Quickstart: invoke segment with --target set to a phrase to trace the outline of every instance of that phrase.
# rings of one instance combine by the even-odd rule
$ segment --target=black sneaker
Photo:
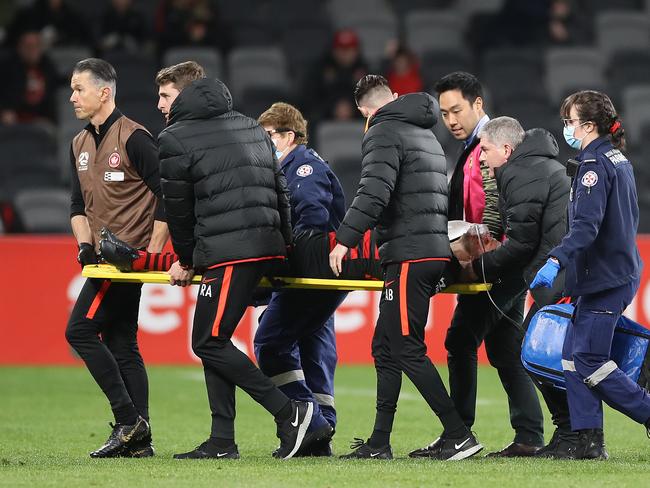
[[[393,460],[393,455],[391,445],[386,445],[379,448],[372,448],[368,442],[364,442],[363,439],[355,438],[350,447],[353,451],[348,454],[340,456],[341,459],[370,459]]]
[[[152,441],[151,434],[142,439],[133,443],[129,445],[120,453],[120,457],[137,458],[142,458],[153,457],[155,454],[155,450]]]
[[[412,451],[407,455],[412,458],[430,458],[432,452],[435,452],[443,441],[441,436],[428,445],[422,448],[416,449]]]
[[[283,459],[288,459],[294,456],[301,446],[312,418],[314,406],[311,402],[299,402],[291,399],[292,413],[290,418],[283,422],[278,424],[277,432],[277,436],[280,440],[280,445],[277,451],[277,457]]]
[[[558,459],[572,459],[574,454],[575,448],[577,447],[578,437],[578,433],[568,430],[556,429],[553,434],[551,439],[547,445],[543,447],[535,453],[535,457]]]
[[[100,448],[90,453],[90,456],[94,458],[106,458],[119,456],[127,447],[151,434],[148,422],[143,418],[139,416],[134,424],[130,425],[118,424],[110,424],[113,429],[108,439]]]
[[[331,440],[334,434],[334,429],[328,424],[316,430],[307,430],[300,447],[293,457],[332,457]],[[280,446],[271,454],[275,458],[280,458]]]
[[[122,272],[128,272],[132,271],[132,264],[139,256],[138,250],[127,244],[105,227],[100,230],[100,255],[103,260],[113,265]]]
[[[193,450],[185,453],[176,454],[172,455],[174,459],[239,459],[240,455],[236,444],[233,444],[227,448],[217,448],[211,444],[209,440],[207,440]]]
[[[476,438],[472,432],[460,438],[440,438],[436,446],[430,450],[429,458],[438,460],[453,461],[465,459],[470,457],[481,451],[483,447]]]
[[[573,459],[583,459],[606,460],[609,456],[604,443],[604,434],[602,429],[587,429],[578,431],[578,438],[577,445],[571,449],[570,453]]]

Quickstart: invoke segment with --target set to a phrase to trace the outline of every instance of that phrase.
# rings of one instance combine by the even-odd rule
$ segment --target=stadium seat
[[[287,89],[290,84],[287,74],[286,59],[281,49],[273,47],[245,47],[233,49],[228,59],[229,86],[236,103],[236,98],[242,96],[246,89],[254,87],[274,87]]]
[[[617,51],[624,50],[637,49],[641,50],[650,48],[650,19],[634,11],[612,11],[600,12],[596,17],[595,21],[596,31],[596,42],[600,51],[610,55]]]
[[[2,150],[0,154],[0,175],[6,176],[11,174],[32,172],[41,172],[58,174],[58,164],[56,158],[57,151],[54,136],[46,129],[37,125],[26,124],[11,126],[0,126],[0,146]]]
[[[313,21],[309,20],[298,24],[289,29],[285,30],[281,33],[282,38],[281,43],[282,48],[287,57],[288,67],[293,79],[299,79],[295,86],[302,86],[301,80],[303,79],[304,75],[315,62],[322,57],[329,48],[332,41],[332,29],[328,22],[324,20],[319,20]]]
[[[356,0],[351,2],[347,0],[330,0],[328,7],[334,28],[338,29],[351,26],[348,19],[352,17],[359,18],[366,16],[386,16],[393,17],[393,13],[389,3],[385,0]]]
[[[326,121],[319,124],[316,130],[316,147],[319,154],[333,165],[336,165],[338,160],[356,159],[361,161],[361,145],[363,137],[365,125],[363,121]]]
[[[400,19],[403,19],[408,12],[415,10],[441,10],[451,8],[455,2],[455,0],[391,0],[391,6],[393,10]]]
[[[504,6],[507,0],[483,0],[479,1],[473,0],[457,0],[452,7],[461,14],[464,18],[468,18],[478,14],[494,14],[500,11]]]
[[[252,47],[257,46],[262,47],[274,44],[276,40],[274,26],[268,20],[263,18],[252,17],[238,22],[235,28],[231,29],[230,34],[230,39],[233,45],[239,48],[246,47]]]
[[[234,109],[252,118],[256,119],[260,116],[262,112],[269,108],[273,103],[281,101],[291,103],[287,90],[276,87],[254,87],[246,90],[242,96],[234,101]]]
[[[641,138],[641,131],[644,124],[650,122],[650,84],[634,85],[625,88],[622,95],[623,104],[622,107],[622,118],[628,143],[637,146],[648,143]]]
[[[407,44],[417,53],[421,56],[425,53],[430,51],[456,49],[463,45],[463,37],[464,21],[458,12],[450,11],[420,10],[409,11],[405,17],[404,26]]]
[[[610,0],[590,0],[586,3],[589,9],[596,13],[599,12],[609,10],[634,10],[639,11],[643,5],[643,0],[618,0],[614,1]]]
[[[188,61],[195,61],[203,67],[208,77],[223,79],[223,61],[221,55],[216,49],[208,47],[200,47],[179,47],[171,48],[164,53],[163,60],[163,66],[169,66]]]
[[[618,51],[612,54],[606,70],[608,81],[608,94],[617,108],[622,102],[621,98],[624,88],[628,86],[642,84],[646,83],[650,81],[650,53],[647,49]]]
[[[273,21],[273,26],[278,32],[283,33],[299,28],[305,24],[324,23],[329,25],[330,21],[329,17],[329,13],[324,2],[320,0],[272,0],[271,7],[273,12],[280,12],[283,14],[274,16]],[[294,38],[304,40],[297,36]]]
[[[252,18],[264,18],[263,13],[265,13],[268,6],[265,1],[257,0],[218,0],[218,13],[222,21],[223,25],[237,25],[243,21],[249,20]]]
[[[47,54],[53,63],[60,78],[68,82],[72,74],[72,71],[77,62],[87,58],[92,57],[92,51],[90,48],[82,46],[56,46],[47,51]]]
[[[560,118],[558,107],[550,105],[544,93],[539,93],[535,96],[531,95],[525,98],[515,99],[511,99],[496,106],[495,115],[503,115],[516,118],[526,130],[537,127],[546,129],[550,131],[562,129],[561,116]]]
[[[594,89],[601,90],[605,87],[604,70],[605,62],[602,55],[596,48],[584,47],[564,47],[562,48],[552,48],[547,50],[545,58],[546,77],[545,82],[552,104],[559,104],[566,95],[573,91],[581,89]]]
[[[420,70],[424,85],[428,89],[432,89],[435,83],[445,75],[455,71],[464,71],[473,72],[473,61],[469,54],[465,51],[457,49],[449,49],[451,50],[431,51],[423,53],[420,59]]]
[[[537,97],[546,95],[544,84],[544,69],[542,53],[536,49],[517,49],[508,47],[490,50],[484,56],[482,62],[481,80],[485,86],[490,88],[493,102],[497,105],[513,99],[519,99],[530,95]]]
[[[61,188],[54,188],[50,189],[27,189],[18,193],[14,200],[14,207],[26,232],[52,233],[69,233],[71,229],[70,222],[70,194],[68,190]]]
[[[122,96],[126,97],[147,96],[156,93],[155,76],[157,72],[157,65],[153,57],[143,54],[137,54],[125,52],[112,51],[105,56],[106,61],[112,64],[116,71],[117,77],[117,95],[118,107]]]
[[[361,172],[361,157],[355,158],[343,158],[330,163],[333,172],[335,173],[341,184],[345,198],[345,202],[346,210],[350,206],[357,192],[359,184]]]

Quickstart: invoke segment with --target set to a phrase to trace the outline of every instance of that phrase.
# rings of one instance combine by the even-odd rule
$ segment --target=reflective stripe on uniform
[[[571,371],[575,372],[576,371],[575,366],[573,361],[566,360],[562,359],[561,361],[562,367],[564,371]]]
[[[313,395],[315,399],[319,405],[326,406],[334,408],[335,406],[334,397],[330,395],[319,393],[313,393]]]
[[[274,376],[270,378],[275,385],[279,387],[296,381],[304,381],[305,379],[303,370],[293,370]]]
[[[584,383],[585,383],[591,388],[596,386],[610,374],[618,368],[617,364],[613,361],[609,360],[588,377],[584,379]]]

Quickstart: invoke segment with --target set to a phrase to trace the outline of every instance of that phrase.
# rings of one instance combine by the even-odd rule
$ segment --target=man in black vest
[[[79,246],[78,261],[82,266],[97,263],[101,227],[110,223],[117,235],[133,246],[146,247],[149,252],[159,252],[169,238],[163,210],[156,142],[145,128],[123,116],[115,105],[117,75],[113,67],[103,59],[89,58],[76,63],[71,80],[71,101],[77,118],[89,122],[74,139],[70,149],[71,177],[71,226]],[[103,445],[91,453],[91,457],[151,457],[154,453],[148,421],[148,378],[137,342],[138,318],[141,284],[121,283],[89,278],[85,282],[73,309],[66,330],[66,340],[83,360],[95,380],[109,400],[115,421],[111,435]]]

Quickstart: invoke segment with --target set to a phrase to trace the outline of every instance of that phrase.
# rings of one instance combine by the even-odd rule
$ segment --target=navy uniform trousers
[[[631,302],[639,286],[640,281],[636,280],[623,286],[579,297],[572,322],[567,331],[563,350],[562,363],[565,374],[572,430],[603,429],[603,416],[602,401],[641,424],[650,419],[650,394],[621,371],[610,358],[610,352],[615,326],[622,313]]]

